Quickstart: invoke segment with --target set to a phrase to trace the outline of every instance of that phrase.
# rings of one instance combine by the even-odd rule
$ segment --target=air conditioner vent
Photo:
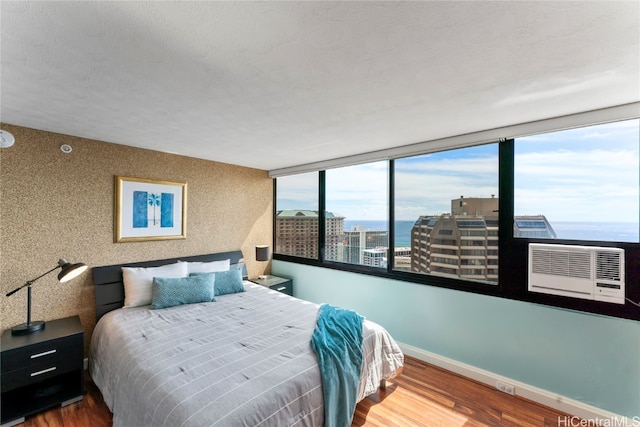
[[[619,248],[597,247],[571,245],[530,243],[529,248],[529,258],[528,287],[529,291],[585,299],[621,304],[625,304],[625,285],[624,250]]]
[[[587,252],[578,252],[563,250],[532,249],[532,272],[538,274],[544,274],[558,276],[591,279],[591,267],[590,269],[591,255]]]
[[[608,280],[621,281],[621,267],[620,269],[621,261],[621,257],[619,252],[610,252],[596,251],[596,280]]]

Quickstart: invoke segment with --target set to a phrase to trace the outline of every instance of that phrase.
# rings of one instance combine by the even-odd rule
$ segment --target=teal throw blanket
[[[310,344],[317,356],[321,373],[324,401],[324,427],[350,427],[354,415],[362,365],[362,325],[363,317],[353,311],[335,307],[324,303],[319,309],[316,326]]]

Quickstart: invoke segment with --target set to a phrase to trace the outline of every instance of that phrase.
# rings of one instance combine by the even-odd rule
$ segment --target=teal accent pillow
[[[178,278],[166,278],[154,277],[152,284],[152,292],[151,309],[160,309],[185,304],[215,301],[214,292],[215,276],[200,275]]]
[[[244,286],[242,282],[242,271],[239,269],[229,269],[231,270],[217,272],[205,273],[190,273],[190,277],[197,276],[210,276],[215,277],[214,296],[241,292],[245,292]]]

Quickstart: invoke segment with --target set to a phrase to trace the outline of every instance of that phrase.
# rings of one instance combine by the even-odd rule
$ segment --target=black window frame
[[[324,260],[325,242],[325,170],[318,171],[318,204],[319,210],[318,259],[303,258],[274,252],[273,259],[408,282],[539,304],[578,311],[634,320],[640,320],[640,308],[637,304],[640,300],[640,243],[582,240],[553,239],[554,244],[612,247],[625,249],[625,264],[626,300],[624,305],[605,302],[529,292],[527,284],[528,258],[528,244],[533,243],[549,243],[549,239],[519,237],[515,238],[513,234],[514,218],[514,139],[502,139],[491,143],[498,143],[499,160],[498,164],[499,184],[498,196],[499,222],[498,242],[499,251],[498,266],[499,276],[497,284],[444,277],[399,270],[394,270],[394,256],[388,256],[388,264],[386,270],[378,267]],[[395,160],[390,158],[388,166],[389,189],[388,194],[389,246],[389,254],[393,254],[395,247],[395,196],[394,192]],[[273,192],[274,207],[273,236],[275,248],[275,209],[277,197],[277,179],[274,179]]]

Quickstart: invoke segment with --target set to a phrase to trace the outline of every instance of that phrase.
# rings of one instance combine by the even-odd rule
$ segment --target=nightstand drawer
[[[76,370],[82,370],[83,364],[83,346],[82,335],[61,340],[57,343],[47,346],[38,345],[26,352],[23,349],[2,353],[3,364],[13,367],[2,371],[0,387],[2,392],[8,391]],[[16,367],[17,362],[22,362]]]
[[[75,356],[82,358],[82,355],[78,350],[83,348],[83,338],[81,334],[73,336],[62,338],[6,351],[2,353],[1,364],[1,371],[4,373],[15,370],[26,368],[38,367],[44,364],[57,364],[59,360],[63,360],[73,358],[72,353],[76,353]]]
[[[292,280],[288,280],[281,283],[270,285],[268,288],[288,295],[291,296],[293,295],[293,285]]]
[[[1,381],[1,390],[3,393],[17,388],[26,386],[40,381],[59,376],[61,372],[65,372],[60,368],[68,368],[68,366],[61,366],[53,364],[54,365],[44,365],[39,370],[28,369],[16,370],[6,374],[2,374]]]

